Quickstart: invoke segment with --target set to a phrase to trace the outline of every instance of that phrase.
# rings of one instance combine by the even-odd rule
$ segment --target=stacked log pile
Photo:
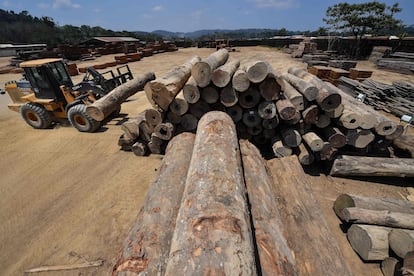
[[[352,275],[340,249],[320,211],[304,172],[296,157],[292,156],[283,160],[274,159],[266,164],[257,148],[246,140],[238,140],[235,125],[231,117],[224,112],[214,111],[206,114],[200,119],[196,135],[189,133],[179,134],[170,141],[156,178],[148,192],[145,201],[117,258],[112,275]],[[283,200],[294,197],[293,201]],[[320,254],[314,253],[317,247]]]
[[[312,54],[316,52],[317,50],[317,44],[313,42],[307,41],[303,41],[299,43],[297,47],[294,47],[294,49],[291,55],[294,58],[299,58],[303,56],[305,54]]]
[[[135,154],[162,153],[166,143],[174,136],[182,132],[196,132],[198,120],[208,111],[215,110],[227,112],[236,124],[237,133],[240,138],[248,139],[258,146],[266,157],[282,157],[294,154],[298,155],[302,164],[307,165],[320,160],[332,160],[338,152],[351,153],[386,151],[391,142],[402,134],[402,127],[329,83],[323,81],[302,69],[292,68],[284,75],[279,74],[266,62],[254,60],[240,62],[234,59],[230,59],[227,50],[222,49],[203,59],[194,57],[183,65],[175,68],[164,76],[146,84],[145,91],[148,99],[155,108],[150,112],[157,113],[162,122],[149,123],[146,115],[142,114],[129,120],[122,128],[125,132],[118,141],[122,149],[132,150],[131,146],[138,142],[140,147],[146,150],[133,151]],[[134,125],[135,134],[131,135],[127,125]]]
[[[347,232],[347,236],[350,243],[355,252],[365,261],[370,262],[381,262],[381,270],[385,276],[400,275],[413,275],[414,259],[414,203],[406,200],[386,199],[373,198],[347,194],[342,194],[335,200],[333,208],[338,217],[345,223],[351,224]]]
[[[404,74],[414,74],[414,54],[410,53],[400,52],[396,52],[392,54],[391,54],[389,58],[381,58],[376,61],[376,64],[378,68]]]
[[[341,77],[338,87],[350,95],[354,97],[358,96],[358,94],[364,94],[364,103],[368,104],[376,109],[379,109],[399,117],[403,115],[408,115],[413,116],[414,104],[414,82],[406,81],[396,81],[391,85],[371,80],[367,80],[360,82],[344,77]]]

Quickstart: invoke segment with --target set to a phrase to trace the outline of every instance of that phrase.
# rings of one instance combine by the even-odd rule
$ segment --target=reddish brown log
[[[157,177],[149,189],[144,203],[117,258],[112,275],[123,275],[123,273],[133,273],[137,274],[142,273],[150,275],[156,275],[165,271],[166,263],[170,249],[170,245],[178,211],[182,196],[187,173],[190,162],[195,136],[189,133],[183,133],[171,140],[168,146],[164,157],[161,162]]]
[[[297,275],[295,264],[295,260],[284,236],[285,230],[271,188],[271,180],[266,170],[266,166],[258,149],[248,141],[242,140],[240,146],[243,163],[245,181],[251,207],[251,213],[257,247],[259,256],[261,272],[262,275]]]
[[[236,130],[233,121],[227,114],[222,112],[212,111],[203,116],[199,123],[190,166],[188,171],[185,190],[177,218],[165,275],[193,275],[199,273],[209,275],[227,275],[231,274],[244,275],[256,275],[256,270],[251,230],[245,195],[246,191],[242,175],[240,155]]]

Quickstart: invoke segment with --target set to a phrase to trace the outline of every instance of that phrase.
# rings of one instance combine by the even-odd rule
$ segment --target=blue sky
[[[180,31],[184,32],[207,29],[272,28],[276,29],[285,28],[289,30],[315,30],[324,24],[322,20],[328,7],[345,0],[213,0],[183,0],[177,1],[169,0],[89,0],[85,1],[77,0],[0,0],[0,8],[17,12],[27,10],[33,16],[50,16],[60,25],[70,24],[77,26],[83,25],[98,26],[117,31],[125,30],[130,31],[151,31],[160,29],[176,32]],[[399,0],[400,7],[404,10],[395,17],[403,20],[406,25],[414,24],[414,0]],[[389,6],[398,1],[380,0]],[[346,1],[352,3],[367,2],[359,0]]]

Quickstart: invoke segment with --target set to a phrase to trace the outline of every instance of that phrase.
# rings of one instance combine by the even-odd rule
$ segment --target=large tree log
[[[210,105],[205,102],[205,101],[200,99],[200,100],[193,104],[191,104],[189,109],[191,114],[195,116],[198,119],[200,119],[203,115],[211,110],[211,109]]]
[[[381,210],[383,211],[365,209],[357,207],[349,207],[342,210],[343,219],[347,222],[362,224],[371,224],[375,225],[392,227],[408,229],[414,229],[414,215],[406,213],[387,211],[389,210]]]
[[[269,72],[265,79],[259,84],[259,90],[262,97],[267,101],[274,101],[279,99],[280,97],[281,87],[280,83],[281,79],[280,78],[270,65],[269,66]]]
[[[293,105],[295,106],[298,111],[300,111],[304,110],[304,102],[303,95],[296,90],[291,84],[284,79],[283,78],[279,78],[281,79],[279,80],[281,84],[283,92],[286,98],[290,100]]]
[[[263,81],[267,76],[270,70],[270,65],[266,62],[258,60],[253,60],[243,63],[241,67],[245,70],[245,71],[249,80],[253,83],[259,83]]]
[[[199,123],[196,138],[181,205],[178,214],[166,271],[166,275],[192,275],[196,274],[215,275],[256,275],[256,271],[251,229],[246,200],[246,190],[242,177],[240,154],[236,130],[231,118],[224,112],[212,111],[203,116]]]
[[[245,70],[241,68],[239,68],[235,73],[233,76],[232,80],[232,84],[233,88],[239,92],[245,92],[250,86],[250,81],[247,76],[247,74]]]
[[[315,124],[319,113],[319,109],[317,105],[311,105],[302,111],[302,116],[305,124]]]
[[[268,101],[264,101],[258,105],[258,112],[259,116],[263,119],[271,119],[275,117],[277,115],[276,110],[276,105],[273,103],[275,102]]]
[[[290,74],[283,74],[282,77],[283,78],[287,81],[294,87],[309,101],[313,101],[317,98],[319,91],[317,87],[302,79],[294,75]]]
[[[378,198],[347,194],[342,194],[338,196],[334,203],[333,208],[335,212],[339,217],[343,219],[343,209],[353,207],[382,211],[383,210],[388,210],[394,212],[403,212],[408,213],[414,215],[414,202],[409,201],[405,200],[400,200],[388,198]]]
[[[166,122],[165,123],[161,123],[154,128],[154,134],[159,138],[166,141],[170,140],[173,136],[174,132],[174,126],[172,123]]]
[[[302,140],[302,136],[300,134],[296,129],[292,128],[286,128],[281,131],[281,136],[284,143],[286,145],[289,147],[297,147],[301,144]]]
[[[374,141],[376,135],[369,130],[363,129],[350,129],[346,131],[346,134],[347,144],[359,149],[362,149],[367,147],[370,143]]]
[[[413,251],[414,251],[414,231],[412,230],[396,229],[392,229],[390,233],[389,234],[389,242],[390,248],[394,251],[396,255],[402,258],[404,258],[408,252]]]
[[[113,112],[128,98],[143,89],[147,82],[151,81],[155,79],[155,75],[151,72],[148,72],[137,76],[133,79],[117,87],[113,90],[103,97],[96,101],[92,104],[86,107],[86,111],[88,115],[97,121],[102,121]]]
[[[352,274],[345,261],[337,242],[329,228],[325,219],[321,214],[320,207],[310,187],[309,178],[304,172],[296,156],[292,156],[279,159],[272,159],[267,162],[272,177],[274,190],[284,226],[286,230],[288,244],[294,252],[296,259],[296,265],[299,275],[352,275]],[[318,254],[314,254],[317,248]]]
[[[274,137],[272,143],[272,148],[273,152],[277,158],[285,157],[290,156],[292,155],[293,151],[290,147],[284,144],[282,140],[281,141],[279,137]]]
[[[323,146],[324,146],[323,141],[316,133],[312,132],[308,132],[303,135],[302,136],[302,137],[304,141],[309,147],[313,152],[318,152],[322,150]]]
[[[221,90],[220,97],[220,102],[226,107],[231,107],[235,105],[238,101],[238,92],[230,85],[228,85]]]
[[[393,140],[393,145],[396,147],[405,151],[408,151],[411,155],[412,158],[414,158],[414,135],[405,135],[398,137],[399,138]]]
[[[241,107],[239,105],[235,105],[231,107],[230,106],[227,110],[227,113],[233,120],[236,123],[242,120],[243,115],[243,111]]]
[[[200,98],[200,93],[197,83],[193,77],[191,76],[186,83],[183,88],[183,95],[187,102],[190,103],[196,103]]]
[[[209,104],[213,104],[217,102],[219,100],[220,96],[219,97],[219,92],[216,87],[212,86],[213,85],[209,85],[201,89],[201,97],[205,102]]]
[[[117,258],[112,275],[125,275],[122,273],[131,273],[130,275],[146,274],[151,275],[156,275],[165,271],[167,261],[179,206],[185,185],[186,177],[191,158],[195,135],[188,133],[183,133],[172,139],[167,147],[165,155],[158,171],[158,175],[149,189],[144,203]]]
[[[169,106],[175,97],[183,88],[185,84],[189,78],[191,74],[191,69],[196,63],[200,61],[200,57],[195,56],[189,60],[185,63],[180,66],[176,67],[171,71],[162,77],[150,82],[145,86],[145,90],[147,98],[152,105],[161,108],[163,111],[167,111]]]
[[[401,270],[402,266],[402,263],[398,260],[396,258],[390,257],[386,257],[381,263],[381,270],[384,276],[402,276]]]
[[[402,273],[404,275],[414,275],[414,251],[409,251],[404,258],[403,262]]]
[[[240,143],[244,172],[245,181],[251,210],[252,221],[254,228],[255,240],[257,247],[262,275],[296,275],[295,260],[284,235],[285,231],[271,188],[271,180],[267,172],[265,163],[258,149],[248,141],[242,140]]]
[[[301,143],[298,148],[298,158],[299,162],[303,165],[309,165],[313,163],[315,159],[314,155],[307,149],[304,143]]]
[[[197,128],[198,120],[194,115],[190,114],[185,114],[182,118],[180,124],[186,132],[187,131],[192,131],[196,129]]]
[[[327,127],[323,129],[322,130],[323,135],[332,146],[332,147],[336,148],[340,148],[345,146],[346,144],[346,138],[345,136],[338,128],[334,127]]]
[[[334,162],[329,175],[338,176],[385,176],[408,177],[414,177],[414,159],[402,158],[389,158],[373,157],[351,156],[339,156]]]
[[[255,127],[260,125],[262,121],[262,120],[257,111],[253,109],[251,110],[246,110],[243,114],[242,120],[244,124],[248,127]]]
[[[191,70],[191,74],[199,87],[206,87],[210,83],[213,70],[226,63],[229,56],[228,50],[224,49],[220,49],[209,56],[194,64]]]
[[[141,141],[136,141],[131,147],[132,152],[137,156],[145,156],[148,152],[148,148],[146,143]]]
[[[238,68],[241,62],[237,59],[232,59],[234,60],[229,60],[224,64],[213,71],[212,76],[211,78],[213,83],[218,87],[222,88],[227,86],[231,81],[234,74]]]
[[[383,260],[389,256],[388,251],[389,253],[388,234],[391,229],[384,227],[369,225],[364,225],[354,224],[348,229],[347,236],[349,241],[352,247],[364,261],[379,261]]]
[[[296,116],[297,111],[295,106],[291,103],[289,99],[282,99],[284,100],[279,100],[276,102],[276,106],[279,116],[279,118],[283,120],[288,121],[292,119]]]
[[[262,125],[264,128],[265,129],[275,129],[279,124],[279,119],[277,115],[271,119],[265,119],[262,121]]]

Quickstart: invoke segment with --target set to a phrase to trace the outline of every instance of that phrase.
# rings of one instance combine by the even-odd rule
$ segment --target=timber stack
[[[154,108],[146,111],[131,119],[122,126],[124,133],[118,141],[121,148],[134,151],[138,156],[150,153],[162,153],[168,141],[174,136],[183,132],[195,132],[200,118],[209,111],[216,110],[228,113],[236,125],[238,137],[242,139],[248,139],[261,149],[266,157],[282,157],[294,154],[299,155],[302,165],[308,165],[315,161],[332,160],[339,153],[353,154],[387,152],[393,141],[402,134],[402,126],[392,121],[334,86],[299,68],[290,68],[286,74],[277,73],[267,62],[255,60],[240,61],[229,57],[227,49],[220,49],[206,58],[193,57],[184,64],[175,68],[164,76],[147,83],[145,87],[147,98]],[[153,113],[153,118],[146,113]]]
[[[143,205],[116,259],[111,275],[302,275],[352,275],[337,242],[330,230],[310,187],[308,179],[295,155],[282,159],[274,159],[268,162],[263,159],[260,152],[253,144],[246,140],[239,141],[235,123],[228,114],[218,111],[212,111],[203,115],[198,124],[196,135],[187,132],[177,135],[169,142],[157,176],[150,188]],[[314,249],[318,248],[319,254],[315,254]],[[295,200],[283,200],[290,197]]]
[[[342,194],[335,200],[333,208],[336,214],[342,221],[350,226],[347,231],[347,238],[355,252],[365,261],[370,262],[380,262],[382,271],[384,276],[403,275],[414,275],[414,202],[406,200],[401,200],[386,198],[376,198],[347,194]]]

